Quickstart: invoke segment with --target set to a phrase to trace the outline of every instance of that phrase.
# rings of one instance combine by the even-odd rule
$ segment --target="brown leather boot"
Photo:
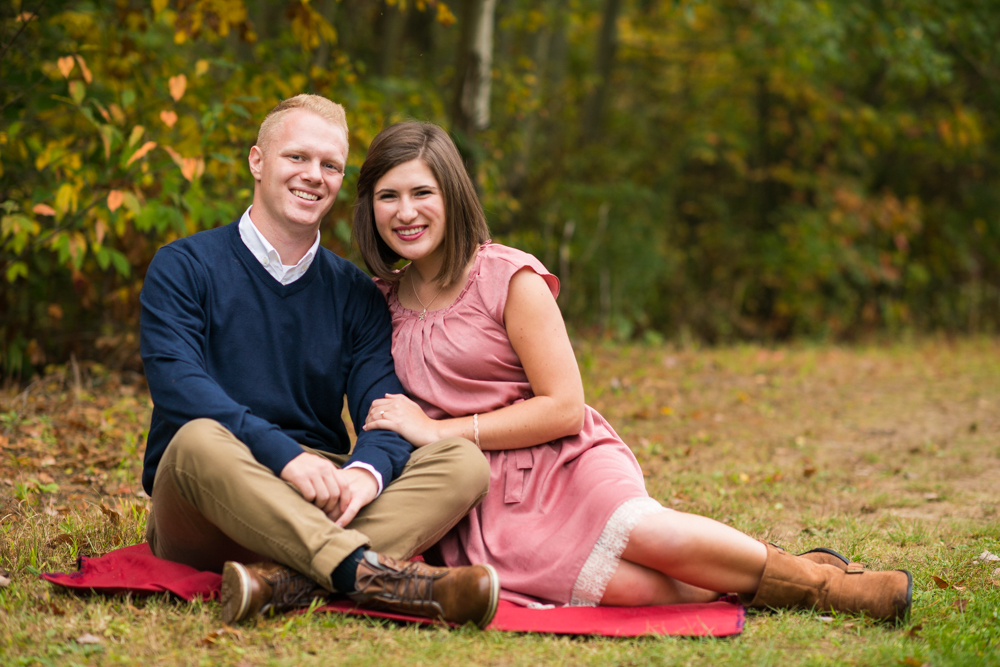
[[[499,600],[499,579],[493,567],[488,565],[449,568],[435,567],[419,562],[397,561],[387,556],[368,550],[359,565],[356,583],[357,591],[348,596],[362,606],[431,618],[457,624],[471,622],[484,629],[494,617]]]
[[[846,613],[863,613],[878,620],[893,621],[906,617],[912,602],[912,575],[904,570],[876,572],[864,569],[861,564],[851,563],[846,570],[830,565],[815,563],[805,558],[793,555],[772,545],[767,545],[767,559],[760,584],[755,594],[741,594],[740,598],[747,606],[758,607],[813,609]]]
[[[824,547],[819,547],[797,555],[818,564],[825,564],[834,566],[842,570],[846,571],[851,561],[841,554],[831,549]],[[772,543],[768,543],[773,547],[783,552],[788,552],[785,549]]]
[[[237,623],[247,618],[270,611],[279,611],[298,606],[308,606],[314,597],[325,596],[326,592],[305,575],[277,563],[259,563],[246,565],[232,561],[224,563],[222,578],[221,601],[223,622],[227,624]]]

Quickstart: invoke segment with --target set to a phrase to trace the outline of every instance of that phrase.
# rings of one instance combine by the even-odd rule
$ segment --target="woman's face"
[[[383,240],[402,258],[415,261],[436,257],[442,251],[446,221],[444,200],[438,183],[429,167],[421,160],[416,159],[398,165],[387,172],[375,184],[373,196],[373,207],[376,227]]]

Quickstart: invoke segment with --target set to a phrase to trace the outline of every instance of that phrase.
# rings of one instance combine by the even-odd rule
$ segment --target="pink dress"
[[[490,489],[484,501],[439,542],[436,555],[448,566],[489,563],[497,569],[506,598],[524,603],[597,604],[616,566],[636,518],[608,524],[614,513],[629,499],[646,499],[638,505],[660,507],[646,495],[642,474],[634,455],[597,411],[587,406],[584,427],[578,435],[524,449],[484,451],[491,468]],[[503,319],[510,279],[525,266],[543,277],[555,297],[559,288],[558,279],[530,254],[490,242],[480,247],[465,288],[452,304],[418,319],[419,312],[402,307],[397,298],[397,285],[375,280],[388,301],[393,327],[392,351],[397,374],[408,393],[429,416],[436,419],[486,413],[532,397],[531,387],[519,360],[509,342]]]

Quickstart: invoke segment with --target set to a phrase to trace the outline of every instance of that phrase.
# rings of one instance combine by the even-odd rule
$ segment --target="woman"
[[[454,435],[476,442],[491,464],[491,487],[484,501],[437,545],[438,555],[448,566],[485,562],[497,568],[507,599],[577,605],[644,605],[715,600],[723,592],[736,592],[752,606],[819,608],[867,614],[887,621],[905,616],[911,603],[912,577],[906,571],[872,572],[824,548],[797,557],[708,518],[666,509],[646,494],[641,471],[631,451],[597,412],[585,404],[578,367],[556,301],[558,281],[530,254],[489,242],[485,217],[459,155],[447,134],[435,125],[411,122],[392,126],[375,137],[360,173],[353,229],[362,254],[388,301],[393,323],[393,354],[398,376],[411,397],[393,395],[374,401],[363,428],[395,430],[418,447]],[[410,261],[401,271],[392,270],[400,258]]]

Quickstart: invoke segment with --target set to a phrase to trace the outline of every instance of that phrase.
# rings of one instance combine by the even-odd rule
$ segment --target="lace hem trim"
[[[586,561],[574,585],[571,600],[568,606],[597,606],[602,598],[607,586],[617,569],[620,558],[627,545],[630,533],[642,518],[652,513],[666,510],[657,501],[649,497],[630,499],[621,504],[611,516]]]

